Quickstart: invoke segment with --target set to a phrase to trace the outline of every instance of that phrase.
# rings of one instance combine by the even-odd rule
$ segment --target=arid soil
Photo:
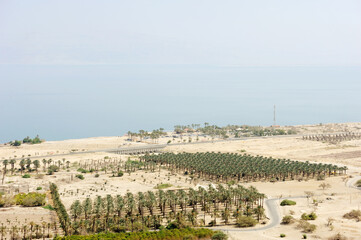
[[[201,152],[205,151],[224,152],[234,152],[245,154],[271,156],[277,158],[286,158],[291,160],[317,162],[345,165],[349,168],[347,176],[332,177],[322,181],[317,180],[276,182],[276,183],[263,182],[245,183],[244,186],[254,186],[270,198],[305,196],[305,191],[312,191],[315,196],[308,199],[303,198],[295,199],[297,205],[290,207],[279,207],[281,215],[288,215],[292,210],[295,219],[299,219],[302,213],[308,213],[315,211],[318,216],[316,220],[310,222],[317,225],[317,230],[313,233],[306,233],[309,239],[326,239],[338,232],[352,239],[360,239],[361,233],[360,223],[355,221],[342,218],[344,214],[354,209],[359,209],[361,202],[361,191],[354,188],[347,187],[346,183],[350,176],[355,177],[361,175],[361,140],[346,141],[336,144],[305,140],[300,136],[294,137],[274,137],[210,143],[190,144],[174,146],[168,146],[164,151],[181,152]],[[5,178],[5,187],[13,190],[18,187],[22,192],[35,191],[38,186],[43,188],[38,192],[46,192],[50,181],[57,184],[63,201],[66,207],[70,206],[74,200],[78,199],[82,200],[89,196],[94,197],[98,195],[104,196],[108,194],[124,194],[128,191],[135,193],[153,190],[157,184],[170,183],[173,188],[185,188],[194,187],[198,184],[206,186],[210,183],[202,180],[194,181],[181,174],[172,174],[163,168],[154,172],[140,170],[129,174],[125,173],[123,177],[112,177],[111,173],[99,172],[100,176],[95,178],[95,173],[84,173],[85,180],[81,180],[74,177],[80,162],[89,162],[107,157],[126,161],[128,156],[102,152],[66,155],[53,157],[47,156],[46,159],[52,158],[53,162],[64,161],[69,161],[71,166],[68,171],[61,166],[61,171],[51,176],[42,173],[43,164],[41,162],[40,173],[36,178],[36,173],[31,173],[31,178],[25,179],[18,172],[12,176],[9,172]],[[36,145],[23,145],[19,147],[0,145],[0,159],[7,159],[15,157],[39,156],[40,163],[43,155],[50,155],[93,150],[115,148],[126,146],[144,145],[149,143],[139,143],[126,141],[127,137],[103,137],[57,141],[51,141]],[[300,229],[296,228],[297,223],[289,225],[281,225],[267,230],[248,232],[242,232],[228,231],[230,239],[279,239],[281,233],[286,234],[286,239],[301,239],[303,234]],[[50,211],[40,208],[28,208],[12,207],[0,209],[0,223],[25,221],[51,221]],[[349,124],[328,124],[311,126],[294,126],[302,134],[310,134],[349,131],[360,132],[361,123],[351,123]],[[331,187],[324,190],[318,186],[323,182],[329,183]],[[332,227],[327,226],[327,220],[330,216],[334,219]],[[158,143],[167,143],[171,137],[160,138]],[[198,141],[205,141],[210,139],[204,136]],[[196,137],[192,136],[193,142]],[[232,228],[228,226],[223,228]]]

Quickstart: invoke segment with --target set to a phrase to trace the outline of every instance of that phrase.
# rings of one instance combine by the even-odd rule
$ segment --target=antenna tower
[[[274,119],[274,124],[272,125],[276,126],[276,105],[274,105],[274,117],[273,121]]]

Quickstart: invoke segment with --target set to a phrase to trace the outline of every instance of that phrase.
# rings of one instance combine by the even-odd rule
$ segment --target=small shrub
[[[75,177],[81,180],[84,180],[84,176],[82,174],[78,174],[76,175],[75,176]]]
[[[100,176],[97,172],[97,174],[95,174],[95,178],[98,178]]]
[[[301,219],[304,220],[315,220],[317,217],[317,215],[313,212],[310,214],[303,213],[301,216]]]
[[[257,223],[257,222],[254,218],[245,216],[241,216],[237,219],[236,224],[236,226],[239,227],[243,228],[246,227],[252,227],[256,225]]]
[[[226,185],[231,185],[229,186],[235,185],[236,182],[233,180],[230,181],[226,183],[228,184]]]
[[[156,184],[158,185],[153,188],[157,189],[163,189],[167,188],[172,187],[172,185],[167,183],[163,184]]]
[[[31,176],[29,174],[25,174],[21,177],[24,178],[30,178]]]
[[[281,239],[282,238],[286,237],[286,235],[282,233],[283,234],[280,234]]]
[[[285,225],[293,223],[295,220],[293,216],[287,215],[283,217],[282,220],[282,224],[286,224]]]
[[[124,175],[123,171],[119,171],[117,174],[117,177],[122,177]]]
[[[216,232],[216,233],[212,235],[211,239],[214,240],[227,240],[228,238],[228,237],[225,233],[221,232]]]
[[[36,190],[42,190],[42,187],[37,187]]]
[[[179,228],[179,224],[177,222],[173,221],[174,222],[170,222],[167,226],[166,229],[170,229],[168,230],[174,229],[178,229]]]
[[[44,207],[42,208],[47,209],[52,211],[55,210],[51,205],[42,206]]]
[[[211,227],[215,226],[216,224],[217,223],[213,220],[209,222],[208,226]]]
[[[48,167],[48,175],[53,175],[54,172],[58,172],[59,171],[59,167],[55,165],[52,165]]]
[[[283,200],[280,204],[281,206],[296,205],[296,202],[295,201],[284,199],[286,200]]]
[[[84,174],[90,172],[82,168],[78,168],[80,169],[77,169],[77,171]]]
[[[355,185],[357,186],[355,187],[361,187],[361,179],[357,181]]]
[[[304,220],[301,220],[297,226],[297,228],[302,229],[303,232],[310,233],[314,232],[316,230],[317,226],[313,224],[311,224],[308,222]]]
[[[328,240],[347,240],[348,238],[344,236],[339,233],[335,235],[328,238]]]
[[[318,175],[317,178],[318,181],[325,180],[325,176],[323,175]]]
[[[350,219],[360,220],[361,218],[361,211],[359,210],[352,210],[351,212],[347,213],[343,216],[343,218]]]
[[[44,174],[36,174],[35,177],[35,179],[43,179],[44,178]]]
[[[307,239],[307,235],[305,234],[303,234],[302,239]]]

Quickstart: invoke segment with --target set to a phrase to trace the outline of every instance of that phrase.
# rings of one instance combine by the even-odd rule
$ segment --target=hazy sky
[[[295,65],[330,66],[361,66],[361,0],[355,0],[229,0],[223,1],[201,0],[101,0],[0,0],[0,64],[201,64],[259,66],[291,66]]]
[[[222,1],[204,0],[126,0],[0,0],[0,142],[38,135],[49,140],[125,134],[129,130],[136,131],[140,129],[150,130],[162,127],[168,129],[178,124],[208,123],[220,125],[232,124],[269,125],[273,124],[273,106],[277,105],[277,123],[281,125],[361,121],[361,41],[361,0],[226,0]]]

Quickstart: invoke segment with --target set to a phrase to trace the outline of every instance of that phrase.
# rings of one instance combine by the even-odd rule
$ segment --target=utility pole
[[[274,105],[274,117],[273,121],[274,119],[274,124],[272,125],[276,126],[276,105]]]

